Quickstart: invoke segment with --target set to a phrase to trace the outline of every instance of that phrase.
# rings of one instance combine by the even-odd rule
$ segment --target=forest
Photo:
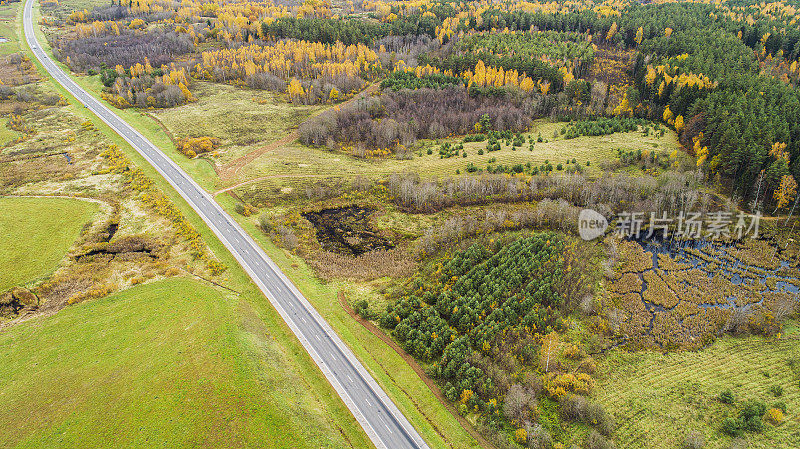
[[[592,290],[591,280],[578,271],[579,248],[557,233],[533,234],[509,241],[499,240],[478,243],[434,261],[410,282],[379,319],[381,325],[388,329],[410,354],[430,364],[430,369],[441,383],[445,397],[458,404],[462,413],[479,412],[487,419],[485,426],[525,433],[524,441],[550,441],[550,432],[559,434],[563,431],[557,426],[537,418],[537,401],[559,403],[564,420],[582,421],[595,427],[593,438],[598,444],[608,444],[605,438],[613,433],[613,421],[604,410],[586,399],[593,386],[593,360],[576,349],[570,356],[574,371],[563,373],[564,361],[559,358],[558,332],[564,332],[564,317],[576,308],[582,297]]]
[[[796,9],[788,3],[774,2],[765,7],[745,1],[705,4],[670,2],[661,4],[609,3],[594,7],[580,3],[565,9],[556,3],[535,7],[522,2],[480,8],[447,0],[410,5],[403,3],[361,3],[342,10],[325,2],[306,2],[298,6],[264,3],[251,7],[225,2],[184,7],[158,0],[126,5],[117,4],[69,15],[76,32],[58,39],[56,53],[77,70],[98,73],[121,65],[122,83],[109,88],[109,100],[119,106],[169,107],[190,101],[191,79],[173,86],[155,79],[127,76],[133,66],[148,63],[157,70],[178,60],[194,78],[246,85],[285,93],[294,104],[340,103],[380,78],[382,88],[394,90],[391,103],[415,101],[415,89],[441,90],[460,85],[479,103],[489,103],[499,130],[525,127],[525,120],[514,118],[524,98],[530,103],[522,108],[531,119],[549,116],[568,121],[607,116],[629,116],[658,121],[676,130],[690,155],[702,150],[700,167],[708,180],[718,179],[729,194],[748,207],[775,207],[775,191],[800,175],[800,99],[795,87],[799,76],[800,32],[796,26]],[[328,118],[307,124],[316,137],[303,140],[314,145],[335,143],[362,156],[390,155],[407,144],[412,133],[418,139],[470,133],[465,121],[460,101],[443,110],[445,119],[419,127],[421,117],[388,110],[370,118],[375,123],[386,117],[405,122],[364,133],[363,138],[344,132]],[[608,53],[631,50],[630,64],[619,67]],[[609,70],[618,72],[617,82],[606,81]],[[419,79],[399,78],[396,72],[412,73]],[[784,150],[771,151],[776,144]]]

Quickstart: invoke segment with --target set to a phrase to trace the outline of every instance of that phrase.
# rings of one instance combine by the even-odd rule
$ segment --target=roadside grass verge
[[[98,210],[97,204],[91,202],[61,198],[22,198],[6,197],[0,199],[0,260],[3,264],[0,274],[0,291],[46,277],[54,271],[63,257],[79,236],[82,228]]]
[[[5,447],[341,447],[366,447],[364,439],[347,440],[319,400],[318,385],[310,384],[294,364],[293,348],[282,343],[281,329],[276,332],[263,323],[250,306],[233,294],[212,288],[197,281],[177,278],[137,286],[109,297],[72,306],[51,317],[29,320],[0,333],[0,394],[4,403],[0,415],[0,446]]]
[[[374,447],[349,411],[299,342],[268,301],[241,268],[233,257],[197,214],[163,178],[125,141],[103,122],[88,111],[63,88],[51,80],[54,89],[65,96],[72,107],[73,112],[91,122],[125,153],[132,162],[141,169],[180,211],[201,235],[209,248],[227,268],[224,281],[226,286],[240,292],[240,303],[252,309],[250,326],[257,326],[256,337],[263,337],[267,330],[285,357],[277,363],[266,358],[258,358],[256,376],[264,382],[270,382],[275,368],[292,369],[303,382],[296,381],[292,385],[293,389],[301,388],[312,394],[316,402],[314,407],[321,410],[327,418],[322,429],[315,427],[321,423],[309,420],[298,422],[297,426],[310,428],[309,432],[316,432],[332,438],[337,434],[342,437],[330,447]],[[115,111],[123,118],[130,121],[134,126],[167,154],[184,158],[174,150],[169,138],[152,119],[134,111]],[[180,165],[203,186],[204,175],[214,171],[206,161],[187,161]],[[306,404],[284,401],[282,406],[286,408],[296,408],[299,413],[310,413],[313,409],[305,410]],[[310,440],[296,442],[279,447],[302,447],[315,448],[321,446]],[[22,37],[22,3],[18,6],[17,19],[17,35]],[[293,423],[279,422],[274,424],[275,429],[284,430]],[[39,5],[34,4],[34,22],[39,23]],[[42,31],[37,27],[36,32],[41,42],[46,42]],[[37,60],[36,65],[40,73],[46,73]],[[26,43],[25,50],[33,58]],[[78,78],[86,87],[85,79]],[[214,388],[211,383],[206,388]]]
[[[783,424],[776,426],[765,424],[763,433],[745,433],[750,448],[795,448],[800,446],[800,328],[795,320],[786,324],[785,332],[779,339],[751,336],[742,338],[723,337],[704,350],[668,353],[611,351],[598,365],[602,374],[593,393],[596,400],[614,415],[619,426],[616,431],[619,448],[671,448],[680,447],[687,432],[695,429],[704,435],[707,442],[706,448],[729,448],[732,440],[720,430],[725,416],[737,416],[737,406],[724,404],[717,399],[720,393],[729,388],[738,402],[752,399],[762,401],[769,407],[778,402],[784,402],[788,410]],[[770,393],[770,387],[781,386],[784,393],[778,398]]]

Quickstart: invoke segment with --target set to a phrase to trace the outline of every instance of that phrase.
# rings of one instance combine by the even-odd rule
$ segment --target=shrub
[[[761,418],[766,411],[766,406],[763,402],[751,400],[745,403],[741,412],[741,417],[746,420],[756,417]]]
[[[781,397],[783,394],[783,387],[779,385],[774,385],[769,388],[769,392],[774,396],[777,397]]]
[[[527,440],[528,439],[527,432],[524,428],[519,428],[514,431],[514,438],[516,442],[520,444],[524,444]]]
[[[733,404],[735,401],[734,395],[730,389],[727,389],[720,393],[718,399],[721,402],[727,404]]]
[[[737,419],[732,417],[728,417],[723,420],[722,427],[722,431],[728,435],[736,437],[742,434],[741,422]]]
[[[577,395],[571,395],[562,401],[560,412],[562,419],[567,420],[583,422],[588,422],[588,401],[583,396]]]
[[[270,218],[266,212],[259,216],[259,226],[264,233],[269,233],[273,230],[274,226]]]
[[[365,300],[360,300],[355,302],[353,306],[354,310],[358,315],[367,320],[371,320],[377,318],[375,314],[371,310],[369,307],[369,303]]]
[[[243,216],[248,217],[252,215],[254,211],[252,206],[239,202],[237,202],[234,207],[235,212]]]
[[[763,431],[763,422],[761,416],[752,416],[748,418],[743,418],[741,423],[743,430],[751,432],[755,432],[757,433]]]
[[[766,412],[765,419],[770,423],[774,425],[779,425],[783,422],[784,418],[784,412],[777,408],[771,408]]]
[[[285,226],[281,226],[278,228],[278,232],[282,246],[290,250],[294,250],[297,246],[298,242],[298,239],[294,232],[292,228]]]
[[[177,147],[178,150],[185,155],[192,157],[200,154],[207,153],[214,150],[218,147],[219,143],[218,139],[207,136],[202,137],[184,138],[179,140]]]
[[[589,434],[586,441],[586,449],[611,449],[615,448],[614,443],[608,440],[602,435],[595,430],[591,430]]]
[[[588,417],[590,423],[595,425],[598,431],[604,435],[608,436],[612,435],[615,427],[615,420],[598,404],[591,403],[587,408]]]

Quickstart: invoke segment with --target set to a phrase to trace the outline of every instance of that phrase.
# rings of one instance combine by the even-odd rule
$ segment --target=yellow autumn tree
[[[697,159],[697,165],[698,167],[702,166],[707,159],[708,155],[708,146],[702,146],[702,140],[704,137],[704,133],[700,132],[697,136],[693,137],[693,150]]]
[[[684,120],[682,115],[679,115],[675,118],[674,125],[676,132],[680,133],[683,129],[685,124],[684,125]]]
[[[773,196],[777,203],[775,211],[781,209],[791,203],[795,199],[797,192],[797,183],[792,175],[787,174],[782,177],[778,188],[774,191]]]
[[[643,39],[643,27],[639,27],[637,30],[635,37],[635,41],[637,45],[641,44],[641,43]]]
[[[606,35],[606,40],[611,40],[618,30],[618,26],[616,22],[613,22]]]
[[[784,159],[788,164],[790,156],[788,150],[786,152],[787,144],[782,142],[774,142],[769,153],[772,156],[777,160]]]
[[[474,83],[481,87],[485,86],[486,82],[486,69],[485,65],[482,60],[478,60],[475,67]]]
[[[551,84],[549,81],[545,81],[539,80],[537,83],[538,86],[540,91],[543,95],[547,95],[549,91]]]
[[[666,37],[670,37],[673,31],[673,29],[669,27],[667,27],[666,29],[665,27],[664,33]]]
[[[288,85],[287,89],[287,93],[288,93],[292,102],[297,101],[300,97],[304,95],[304,90],[300,81],[295,78],[292,78]]]
[[[654,82],[657,76],[657,72],[651,65],[647,65],[647,72],[645,76],[645,81],[649,86],[653,85]]]
[[[673,122],[674,116],[669,107],[668,105],[664,110],[662,117],[662,118],[665,123],[672,124]]]

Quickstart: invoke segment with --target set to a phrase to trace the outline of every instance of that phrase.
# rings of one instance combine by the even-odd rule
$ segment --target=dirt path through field
[[[218,168],[218,176],[223,180],[227,180],[236,176],[241,168],[250,163],[265,153],[281,147],[298,139],[299,135],[297,129],[289,131],[286,136],[254,150]],[[360,98],[371,94],[377,91],[379,87],[379,83],[374,83],[362,91],[351,98],[343,102],[331,107],[340,107],[348,104]],[[324,112],[320,110],[317,114]]]

